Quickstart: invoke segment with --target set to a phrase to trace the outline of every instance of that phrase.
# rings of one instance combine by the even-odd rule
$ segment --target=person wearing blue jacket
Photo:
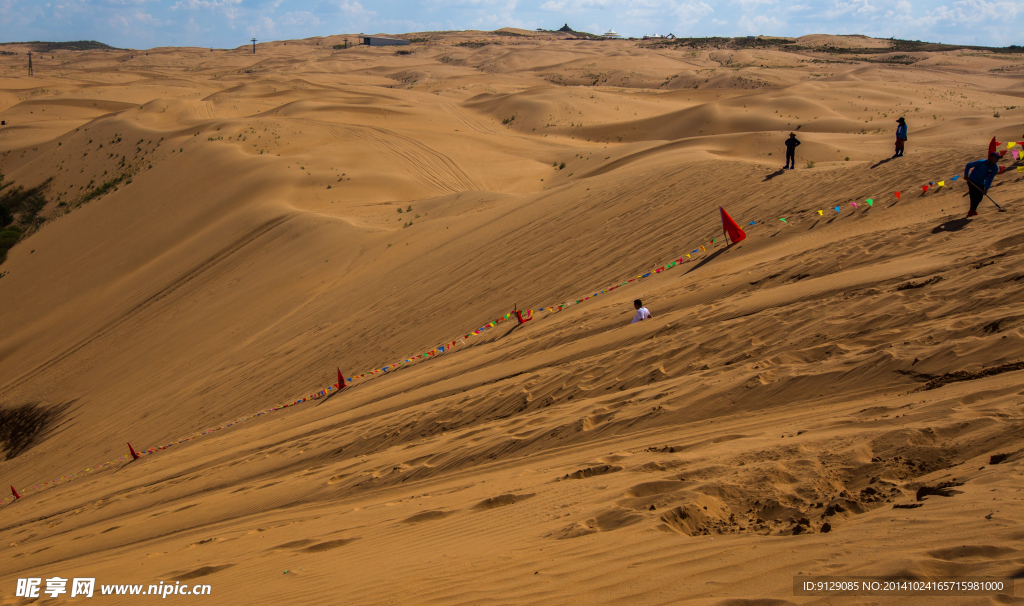
[[[904,155],[904,145],[907,140],[907,126],[904,118],[900,117],[897,121],[898,125],[896,132],[895,152],[892,158],[901,157]]]
[[[968,183],[970,198],[970,209],[967,215],[969,217],[978,215],[977,209],[991,185],[994,176],[999,173],[998,162],[1001,156],[997,153],[991,153],[987,160],[980,160],[966,164],[964,176]]]

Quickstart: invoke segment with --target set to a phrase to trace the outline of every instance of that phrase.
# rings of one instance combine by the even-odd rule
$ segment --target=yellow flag
[[[1009,149],[1013,148],[1016,144],[1016,142],[1009,142],[1007,145],[1007,149]]]
[[[1019,173],[1024,172],[1024,167],[1017,167],[1017,172]]]
[[[939,181],[938,184],[939,187],[943,187],[945,183],[944,181]]]
[[[686,258],[691,258],[690,254],[685,255],[688,257]],[[1019,168],[1018,170],[1020,170]]]
[[[820,215],[818,216],[823,216],[823,210],[819,210],[816,212]]]

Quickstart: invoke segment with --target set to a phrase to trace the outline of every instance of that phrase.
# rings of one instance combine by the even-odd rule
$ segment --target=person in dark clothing
[[[787,149],[786,152],[786,162],[783,169],[795,169],[795,148],[802,143],[796,138],[796,134],[791,132],[789,138],[785,143]]]
[[[896,132],[895,152],[892,158],[902,157],[904,154],[904,145],[907,140],[907,126],[903,117],[900,117],[897,121],[898,125]]]
[[[964,176],[968,183],[970,198],[970,209],[966,217],[978,215],[977,209],[991,185],[994,176],[999,173],[998,162],[1001,156],[997,153],[991,153],[987,160],[980,160],[966,164]]]

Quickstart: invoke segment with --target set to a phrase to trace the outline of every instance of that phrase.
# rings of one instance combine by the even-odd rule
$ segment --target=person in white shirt
[[[651,318],[652,316],[648,309],[644,307],[641,300],[638,299],[634,301],[634,306],[637,311],[635,316],[631,323],[636,323],[641,321],[647,319]]]

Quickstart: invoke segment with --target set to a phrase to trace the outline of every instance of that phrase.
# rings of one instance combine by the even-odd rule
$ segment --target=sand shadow
[[[766,175],[763,181],[764,182],[768,181],[778,176],[780,176],[785,173],[785,169],[779,169],[773,173]]]
[[[881,160],[875,164],[869,167],[870,169],[874,169],[895,159],[897,159],[893,157],[892,157]]]
[[[966,218],[961,218],[959,219],[951,220],[937,226],[933,229],[931,233],[934,234],[959,231],[961,230],[971,223],[971,220]]]
[[[499,341],[503,339],[511,334],[520,327],[525,325],[525,321],[523,324],[517,324],[513,326],[505,333],[493,341],[495,342]]]
[[[689,274],[718,257],[720,255],[728,250],[731,246],[717,251],[708,256],[695,265],[695,266],[687,271],[685,275]]]

